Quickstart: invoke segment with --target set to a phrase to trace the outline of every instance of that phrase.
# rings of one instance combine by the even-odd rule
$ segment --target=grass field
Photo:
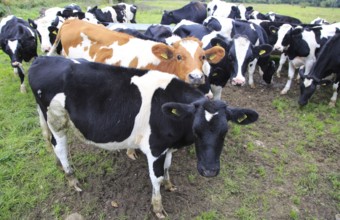
[[[262,119],[258,124],[248,127],[233,126],[229,132],[227,144],[231,146],[225,150],[222,160],[223,164],[220,177],[215,180],[201,180],[194,168],[183,174],[180,169],[175,167],[178,182],[184,182],[191,187],[188,191],[207,204],[195,203],[197,207],[183,202],[183,198],[187,198],[185,193],[166,196],[167,200],[174,199],[173,203],[183,207],[180,214],[173,213],[169,219],[288,219],[334,219],[335,214],[340,213],[340,113],[339,104],[334,108],[328,108],[327,103],[330,96],[322,96],[320,91],[313,102],[303,110],[299,109],[296,103],[296,98],[292,95],[285,97],[273,95],[274,99],[262,100],[255,104],[250,99],[242,105],[257,105]],[[88,193],[81,196],[72,192],[67,185],[63,173],[56,165],[52,149],[47,149],[41,134],[35,103],[27,82],[28,94],[19,93],[19,79],[14,75],[7,56],[0,50],[0,219],[64,219],[66,215],[76,211],[82,214],[87,219],[131,219],[128,213],[120,213],[115,217],[116,211],[101,209],[101,197],[94,199]],[[78,154],[72,157],[72,162],[77,165],[77,177],[81,180],[86,191],[98,187],[90,183],[92,178],[102,178],[102,185],[106,180],[103,176],[119,175],[125,167],[119,168],[112,154],[102,151],[89,154],[87,151],[77,150]],[[340,9],[332,9],[294,6],[288,5],[253,5],[255,9],[265,13],[271,11],[297,17],[306,23],[319,16],[331,22],[340,20]],[[139,8],[137,16],[137,23],[160,23],[162,10],[179,8],[189,1],[134,1]],[[253,92],[242,88],[228,88],[227,92],[235,93],[235,97],[230,97],[230,101],[236,103],[242,96],[247,97],[274,93],[272,90],[260,87]],[[29,9],[10,8],[12,13],[23,18],[37,18],[40,7]],[[194,164],[195,160],[193,149],[184,152],[192,162],[178,161],[176,166]],[[91,1],[72,1],[84,7]],[[153,219],[147,214],[141,213],[140,219]],[[63,6],[69,3],[66,1],[57,5]],[[138,186],[131,185],[131,192]],[[25,69],[29,69],[29,64],[24,64]],[[148,213],[148,206],[142,210]],[[183,189],[186,184],[179,184]],[[295,86],[295,97],[298,91]],[[54,6],[52,2],[46,5]],[[144,196],[149,200],[149,195]]]

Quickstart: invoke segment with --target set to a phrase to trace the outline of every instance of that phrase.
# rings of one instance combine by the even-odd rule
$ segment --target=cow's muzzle
[[[12,67],[18,67],[22,64],[20,62],[16,61],[15,61],[11,63]]]
[[[202,164],[198,163],[197,168],[198,171],[201,176],[208,177],[214,177],[218,175],[220,170],[219,166],[213,166],[210,168],[205,168]]]
[[[201,85],[205,83],[205,78],[203,74],[189,74],[189,84],[196,85]]]

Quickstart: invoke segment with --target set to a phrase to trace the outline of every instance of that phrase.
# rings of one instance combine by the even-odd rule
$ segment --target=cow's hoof
[[[173,192],[177,190],[177,187],[169,181],[164,181],[164,186],[165,190],[170,191],[168,192]]]
[[[74,187],[77,192],[81,192],[83,190],[78,186],[79,184],[79,182],[75,177],[71,176],[67,178],[69,179],[68,180],[69,186]]]
[[[282,95],[286,95],[287,94],[287,90],[283,89],[285,90],[283,90],[279,93]]]
[[[138,154],[136,153],[135,149],[128,149],[126,153],[129,158],[133,160],[136,160],[138,158]]]
[[[27,91],[25,85],[21,85],[20,88],[20,92],[23,93],[27,93]]]
[[[328,106],[334,108],[335,106],[335,102],[330,101],[328,105],[330,105]]]
[[[160,210],[162,211],[155,212],[156,217],[159,219],[163,219],[167,217],[168,215],[164,209]]]

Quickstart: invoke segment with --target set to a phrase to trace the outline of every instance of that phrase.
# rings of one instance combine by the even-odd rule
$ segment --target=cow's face
[[[172,11],[165,11],[167,10],[163,11],[163,13],[162,17],[161,22],[160,24],[165,25],[169,25],[173,23],[177,23],[176,19],[175,18],[174,12]]]
[[[218,45],[207,50],[203,50],[201,42],[194,38],[186,38],[176,42],[171,46],[163,44],[158,44],[153,47],[152,52],[162,61],[158,66],[159,70],[169,72],[177,75],[181,79],[185,81],[190,84],[197,85],[204,84],[205,80],[204,75],[208,76],[210,72],[210,67],[209,63],[218,63],[224,56],[224,49]]]
[[[283,24],[280,28],[276,29],[274,28],[270,29],[272,32],[275,31],[277,35],[277,40],[274,46],[274,50],[281,51],[279,52],[283,52],[286,47],[287,46],[283,46],[283,41],[286,35],[292,28],[293,27],[289,24]],[[285,42],[289,41],[287,40],[288,37],[287,35]]]
[[[4,45],[1,45],[4,52],[9,56],[11,60],[11,64],[13,67],[17,67],[22,61],[22,59],[20,55],[20,51],[22,51],[22,45],[19,39],[8,39]]]
[[[238,35],[231,41],[219,42],[225,48],[227,56],[226,58],[230,65],[231,69],[231,77],[230,75],[232,85],[243,86],[246,82],[245,78],[248,67],[254,59],[261,57],[268,56],[272,50],[271,46],[266,44],[257,46],[255,46],[251,43],[247,37],[242,36]]]
[[[307,104],[309,99],[311,98],[315,91],[318,85],[322,83],[322,80],[316,78],[311,76],[305,76],[304,73],[304,68],[300,68],[299,72],[300,78],[300,94],[298,102],[300,106],[303,106]]]
[[[224,102],[215,100],[213,101],[207,99],[203,99],[191,104],[173,103],[167,103],[162,106],[163,112],[176,120],[182,120],[187,117],[192,117],[193,120],[192,125],[192,131],[195,141],[195,147],[197,159],[197,169],[200,175],[207,177],[213,177],[219,174],[220,166],[220,157],[224,144],[224,140],[228,130],[228,126],[227,121],[232,121],[239,124],[245,125],[257,121],[258,115],[255,111],[247,109],[237,109],[228,107]]]

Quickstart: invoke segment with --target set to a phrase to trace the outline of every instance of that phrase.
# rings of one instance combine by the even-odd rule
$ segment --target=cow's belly
[[[91,140],[86,139],[82,133],[76,128],[72,122],[70,122],[70,127],[72,131],[77,137],[81,142],[104,149],[112,151],[116,150],[125,149],[136,149],[140,148],[141,144],[141,143],[146,142],[150,135],[147,131],[151,129],[145,129],[144,131],[138,132],[132,132],[129,137],[124,140],[120,142],[112,141],[114,142],[102,143],[97,143]]]
[[[292,60],[291,61],[292,63],[296,69],[304,65],[305,65],[306,59],[302,57],[296,57]]]

